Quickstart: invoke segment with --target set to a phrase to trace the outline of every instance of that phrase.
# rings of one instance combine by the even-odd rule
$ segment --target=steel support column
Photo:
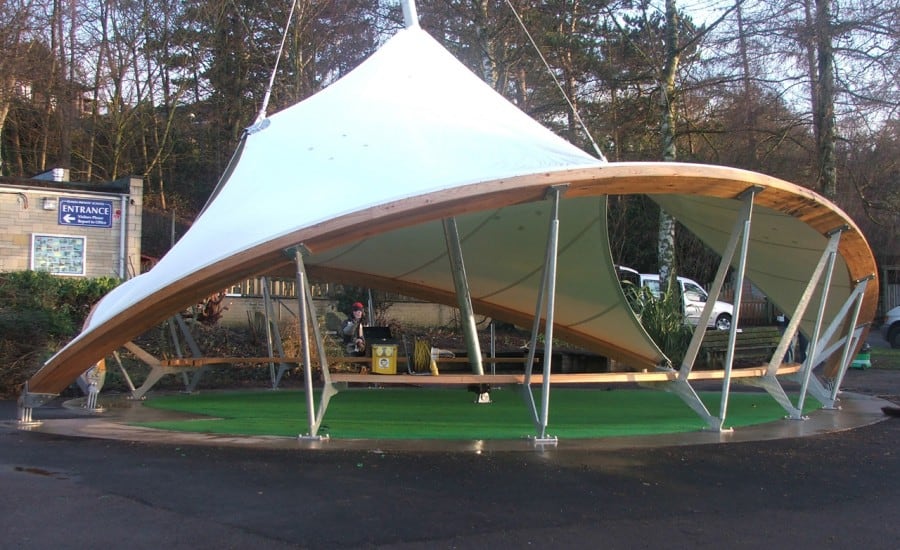
[[[752,207],[743,223],[741,247],[734,282],[735,289],[734,294],[734,300],[735,307],[733,311],[732,322],[729,333],[728,344],[726,355],[719,416],[719,431],[722,431],[727,414],[727,409],[731,383],[731,375],[733,367],[736,338],[739,323],[743,289],[752,223]],[[741,198],[748,201],[751,205],[760,188],[753,187],[745,192]]]
[[[663,384],[665,389],[676,394],[693,410],[701,417],[711,431],[725,431],[723,427],[727,410],[727,404],[730,387],[730,377],[742,295],[743,277],[749,245],[749,238],[754,198],[762,189],[758,187],[750,187],[736,198],[743,202],[722,255],[706,304],[703,309],[683,360],[676,380]],[[712,314],[715,302],[718,298],[739,243],[741,244],[734,302],[735,306],[729,338],[723,381],[721,406],[718,417],[712,415],[689,383],[688,378],[696,360],[705,333],[705,329]]]
[[[132,395],[136,389],[131,378],[129,374],[125,368],[118,351],[117,350],[112,352],[112,354],[125,381]]]
[[[448,218],[443,220],[443,226],[449,260],[460,313],[460,321],[466,343],[468,357],[474,374],[483,375],[484,372],[480,347],[468,283],[457,224],[455,218]]]
[[[523,388],[527,401],[530,405],[538,434],[534,440],[535,444],[556,444],[558,438],[547,435],[549,415],[550,385],[553,348],[553,330],[555,306],[555,294],[559,231],[559,205],[562,193],[566,186],[554,186],[549,189],[547,195],[552,201],[545,258],[541,282],[539,287],[536,307]],[[537,346],[537,337],[545,304],[546,304],[546,317],[544,327],[545,342],[543,356],[543,370],[540,413],[538,412],[530,386],[532,368]]]
[[[298,436],[302,439],[323,439],[317,434],[330,397],[336,392],[330,383],[330,379],[327,374],[327,367],[324,357],[323,349],[319,348],[319,352],[322,363],[323,375],[326,381],[322,391],[318,415],[315,407],[312,374],[312,366],[309,337],[310,327],[310,311],[311,293],[303,259],[303,245],[299,245],[293,249],[296,267],[299,325],[299,332],[298,336],[302,351],[302,363],[306,401],[308,428],[308,434]],[[318,327],[313,316],[314,328],[317,344],[319,345]]]
[[[33,421],[32,414],[34,408],[39,407],[49,402],[58,397],[58,394],[42,393],[33,393],[28,390],[28,383],[26,382],[17,402],[17,423],[21,426],[32,426],[40,424],[40,421]]]
[[[817,365],[818,350],[821,328],[829,295],[838,246],[842,232],[846,230],[846,226],[831,231],[827,236],[830,238],[826,256],[825,280],[823,282],[819,306],[817,313],[815,325],[809,343],[809,353],[803,367],[800,393],[797,406],[798,414],[802,415],[803,408],[813,368]]]
[[[794,310],[790,316],[790,320],[768,364],[766,373],[759,381],[747,380],[743,383],[763,388],[781,405],[792,419],[802,419],[802,410],[796,407],[789,399],[776,375],[789,346],[796,334],[803,316],[811,300],[812,295],[825,269],[830,254],[837,250],[839,235],[832,235],[821,256]]]
[[[858,327],[848,335],[843,350],[841,359],[839,363],[840,367],[831,389],[830,400],[830,404],[825,408],[835,408],[839,391],[844,377],[849,366],[852,361],[850,354],[856,347],[863,333],[864,327]],[[851,329],[855,324],[858,319],[862,304],[862,296],[861,294],[856,303],[852,320]]]
[[[857,286],[841,307],[839,311],[819,339],[819,343],[813,351],[819,364],[833,355],[839,349],[843,350],[837,375],[828,388],[818,384],[810,386],[809,391],[825,408],[835,408],[836,400],[843,377],[850,362],[849,353],[856,347],[864,327],[857,327],[856,324],[869,278],[859,281]],[[834,335],[845,326],[847,334],[833,342]],[[852,306],[853,312],[845,323],[845,321]],[[827,348],[823,347],[825,342],[832,342]],[[810,377],[809,381],[818,380],[814,377]]]
[[[702,312],[681,366],[679,370],[679,377],[686,380],[695,363],[705,333],[705,329],[714,310],[715,303],[719,296],[736,250],[746,221],[750,219],[755,194],[747,193],[740,197],[743,203],[731,232],[728,243],[723,251],[714,280],[709,292],[709,296]]]
[[[266,276],[261,278],[263,294],[268,356],[274,358],[275,351],[281,359],[285,356],[280,330],[275,318],[269,285],[269,280]],[[272,390],[277,389],[284,374],[290,367],[289,363],[279,362],[277,373],[275,369],[275,361],[269,362],[270,380],[272,384]]]
[[[264,276],[260,280],[262,288],[266,334],[267,353],[270,358],[274,357],[272,326],[270,314],[271,310],[269,287],[269,278]],[[274,361],[270,361],[269,364],[270,381],[274,390],[276,386],[275,381],[275,366]]]
[[[193,357],[202,357],[203,353],[190,331],[183,318],[179,314],[172,317],[178,326],[184,338],[185,342],[188,346]],[[195,391],[203,375],[210,368],[205,365],[194,371],[190,377],[190,383],[186,389],[187,394]],[[186,372],[184,376],[188,376]]]

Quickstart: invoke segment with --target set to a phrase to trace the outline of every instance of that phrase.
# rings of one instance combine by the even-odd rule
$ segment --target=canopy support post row
[[[856,346],[865,328],[856,326],[864,294],[868,283],[875,275],[859,280],[857,286],[844,303],[835,317],[819,339],[819,343],[813,351],[819,364],[831,356],[840,348],[842,351],[837,374],[834,379],[830,381],[830,388],[826,389],[819,383],[810,386],[809,391],[826,409],[836,408],[836,401],[842,380],[850,361],[849,354]],[[823,348],[823,343],[831,341],[834,335],[841,327],[852,306],[853,311],[845,325],[847,334],[833,343],[827,348]],[[818,382],[813,376],[810,381]],[[813,370],[816,365],[809,367]]]
[[[875,274],[870,274],[869,276],[857,282],[857,286],[854,290],[854,294],[856,295],[854,309],[849,326],[849,332],[840,363],[840,368],[833,385],[831,395],[832,407],[836,400],[844,377],[851,362],[850,353],[857,348],[857,344],[862,337],[864,327],[856,327],[862,307],[863,299],[869,281],[874,280]]]
[[[490,336],[490,340],[489,355],[491,359],[490,366],[490,375],[496,375],[496,334],[495,323],[493,319],[489,323]]]
[[[202,357],[203,354],[195,340],[183,318],[179,314],[172,317],[178,326],[184,338],[185,342],[188,346],[193,357]],[[186,393],[193,393],[199,384],[200,380],[209,367],[205,365],[193,372],[193,376],[190,377],[190,382],[185,389]],[[187,372],[183,372],[183,376],[188,377]]]
[[[817,285],[826,266],[829,257],[837,248],[840,235],[836,234],[831,237],[822,254],[798,303],[790,317],[790,320],[769,364],[768,369],[769,374],[776,372],[787,350],[794,338]]]
[[[294,248],[296,267],[299,325],[299,339],[302,350],[302,364],[305,390],[308,427],[307,434],[298,436],[302,439],[323,439],[317,434],[330,398],[336,392],[330,382],[330,378],[316,319],[313,313],[313,321],[318,353],[325,382],[321,396],[320,406],[317,413],[314,402],[311,358],[309,336],[310,323],[309,319],[314,309],[311,303],[311,293],[303,259],[303,244]]]
[[[150,372],[140,387],[135,389],[118,356],[116,358],[120,368],[126,376],[131,392],[131,400],[141,400],[163,376],[170,374],[181,374],[182,380],[185,387],[184,393],[191,393],[195,391],[203,374],[209,366],[196,367],[174,366],[162,365],[158,359],[131,341],[122,346],[151,368]],[[180,332],[193,357],[202,357],[203,354],[181,315],[176,314],[165,321],[165,325],[168,330],[175,355],[180,359],[184,357],[181,340],[178,334]]]
[[[555,304],[555,294],[559,231],[559,205],[562,193],[567,186],[553,186],[548,189],[547,196],[552,202],[549,224],[547,245],[541,283],[539,287],[533,327],[531,337],[523,387],[526,399],[530,406],[538,435],[534,439],[534,444],[556,444],[558,440],[555,436],[547,436],[547,430],[549,415],[550,384],[553,348],[553,331]],[[540,327],[541,315],[546,303],[546,318],[544,326],[544,346],[542,370],[541,410],[537,410],[530,384],[537,344],[537,337]]]
[[[484,374],[481,352],[474,315],[471,298],[458,229],[455,218],[447,218],[442,220],[451,272],[457,296],[458,305],[460,312],[460,322],[467,348],[468,357],[473,373],[479,375]]]
[[[825,275],[820,296],[820,301],[814,329],[810,338],[809,347],[810,352],[807,357],[801,372],[801,387],[797,407],[797,418],[802,418],[802,412],[813,368],[818,362],[820,334],[831,283],[838,246],[842,232],[849,228],[844,226],[831,231],[828,235],[830,239],[823,258],[826,262]]]
[[[790,316],[790,320],[768,365],[766,373],[763,378],[757,381],[746,381],[747,384],[758,386],[767,391],[785,410],[791,419],[803,419],[802,408],[795,407],[786,394],[781,384],[776,378],[776,374],[790,345],[794,338],[817,285],[826,266],[829,257],[837,248],[840,235],[836,234],[831,236],[794,310]]]
[[[708,429],[721,432],[725,421],[731,369],[733,362],[733,354],[739,317],[741,295],[746,259],[748,253],[753,204],[756,194],[763,189],[752,186],[737,197],[743,204],[734,223],[729,240],[722,254],[718,269],[709,293],[709,297],[702,311],[681,365],[677,379],[666,384],[666,389],[677,395],[706,422]],[[722,403],[718,417],[711,414],[688,381],[689,376],[697,357],[705,333],[705,329],[712,314],[715,303],[719,296],[727,273],[738,247],[741,243],[734,303],[735,307],[729,338],[722,389]]]
[[[175,355],[179,358],[184,358],[184,350],[178,332],[179,330],[193,357],[202,357],[202,352],[192,335],[184,320],[180,314],[176,314],[166,320],[165,324],[168,330]],[[185,369],[180,371],[185,388],[184,393],[192,393],[196,388],[202,375],[208,367],[205,366],[193,372],[193,376],[188,375],[189,371]],[[151,356],[154,362],[148,362],[147,358],[138,357],[153,368],[160,362]],[[159,376],[174,373],[167,367],[161,367],[165,370]],[[144,389],[141,396],[151,389],[146,382],[142,385]],[[176,325],[178,329],[176,332]]]
[[[176,330],[174,322],[174,316],[166,320],[165,325],[166,328],[169,332],[169,337],[176,357],[180,359],[184,357],[181,341]],[[190,380],[188,375],[186,372],[182,372],[182,380],[186,389],[190,386]]]
[[[147,392],[165,375],[182,373],[186,378],[188,372],[197,368],[190,366],[170,366],[164,365],[155,357],[132,341],[124,343],[123,347],[130,352],[138,359],[150,367],[150,371],[140,387],[136,389],[132,389],[130,399],[135,400],[142,400]]]
[[[266,326],[266,339],[268,356],[274,358],[273,349],[278,352],[278,357],[283,358],[285,355],[279,327],[275,319],[269,286],[269,277],[261,277],[264,306],[264,311]],[[275,361],[269,363],[270,378],[273,390],[277,390],[284,373],[291,368],[287,363],[279,362],[277,374],[275,370]]]
[[[264,311],[267,352],[269,358],[273,357],[273,345],[272,322],[270,315],[269,282],[268,277],[263,276],[260,280],[262,288]],[[270,379],[274,390],[275,386],[275,372],[274,361],[269,362]]]

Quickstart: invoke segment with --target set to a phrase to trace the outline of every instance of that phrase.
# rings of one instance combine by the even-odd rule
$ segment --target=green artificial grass
[[[475,395],[462,388],[367,388],[341,392],[332,398],[318,434],[344,439],[515,439],[536,434],[530,413],[521,393],[513,389],[493,390],[490,404],[474,404]],[[700,430],[706,425],[674,394],[645,390],[611,390],[554,388],[551,393],[550,410],[547,433],[562,438],[590,438],[687,432]],[[308,432],[305,398],[303,391],[283,391],[214,393],[157,397],[146,402],[145,406],[205,416],[188,420],[147,422],[138,425],[169,430],[220,434],[294,436]],[[736,427],[764,423],[782,419],[786,412],[764,392],[731,392],[725,426]],[[719,415],[720,392],[701,392],[700,397],[712,415]],[[538,389],[533,395],[540,409],[540,393]],[[808,398],[806,411],[817,408]],[[314,402],[319,406],[318,391]]]
[[[873,365],[882,368],[900,368],[900,349],[884,348],[872,348],[870,352]]]

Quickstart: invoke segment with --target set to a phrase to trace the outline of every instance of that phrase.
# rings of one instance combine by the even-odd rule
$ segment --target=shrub
[[[683,312],[682,299],[677,290],[671,287],[657,297],[648,287],[641,287],[627,282],[624,286],[629,303],[639,318],[643,327],[666,356],[670,358],[674,365],[680,365],[688,348],[692,335],[692,328],[685,323]]]
[[[0,273],[0,395],[13,395],[19,392],[22,384],[41,367],[42,363],[78,332],[91,308],[101,297],[118,284],[118,279],[107,277],[89,279],[53,276],[45,272],[31,271]]]

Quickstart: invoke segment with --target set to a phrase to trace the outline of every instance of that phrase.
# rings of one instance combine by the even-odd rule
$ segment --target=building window
[[[82,236],[68,236],[32,234],[32,242],[31,269],[35,271],[46,271],[52,274],[61,275],[85,276],[85,258],[86,238]]]

